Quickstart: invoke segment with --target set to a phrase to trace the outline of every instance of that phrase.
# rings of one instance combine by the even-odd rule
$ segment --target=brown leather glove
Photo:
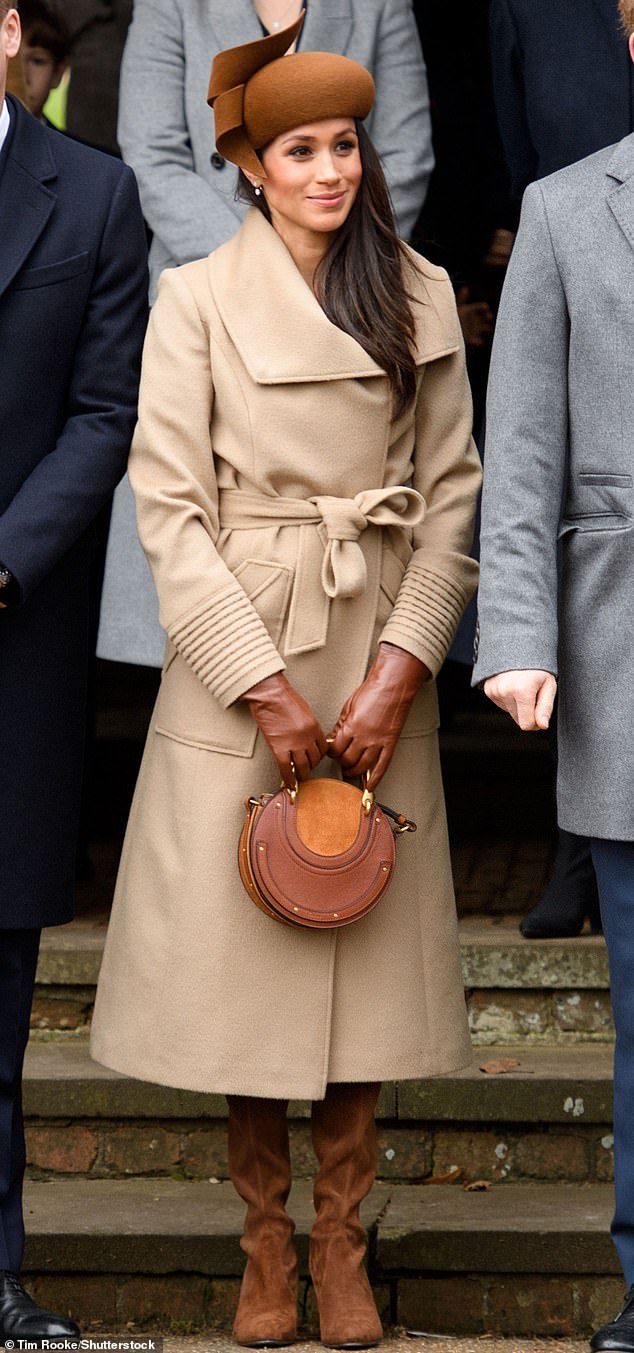
[[[344,705],[329,740],[329,755],[339,758],[348,777],[360,776],[371,770],[368,787],[374,790],[388,768],[413,700],[420,686],[431,674],[425,664],[404,649],[382,642],[365,680]]]
[[[283,673],[277,673],[263,680],[240,697],[247,702],[278,764],[284,784],[292,788],[295,779],[291,763],[292,758],[298,780],[306,780],[328,750],[323,730],[309,706],[300,694],[289,682]]]

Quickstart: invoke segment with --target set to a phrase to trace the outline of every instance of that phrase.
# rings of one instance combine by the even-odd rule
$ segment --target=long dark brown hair
[[[380,159],[363,124],[356,122],[363,173],[358,193],[346,221],[334,237],[316,272],[315,291],[327,317],[338,327],[352,336],[387,374],[391,386],[395,415],[401,415],[413,401],[416,389],[415,325],[405,278],[414,269],[408,254],[397,235],[389,192]],[[244,173],[240,170],[237,197],[257,207],[271,221],[264,193],[258,195]]]

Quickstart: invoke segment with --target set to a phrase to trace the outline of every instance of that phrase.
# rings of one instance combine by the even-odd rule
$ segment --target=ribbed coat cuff
[[[478,567],[477,562],[464,556],[456,555],[453,560],[447,560],[447,571],[432,561],[411,560],[405,574],[391,615],[380,636],[380,640],[400,646],[414,655],[428,667],[433,676],[437,675],[447,655],[465,608],[477,585]]]
[[[285,669],[285,663],[275,647],[266,628],[237,583],[203,600],[168,628],[169,638],[200,680],[213,694],[226,709],[247,690],[265,678]]]

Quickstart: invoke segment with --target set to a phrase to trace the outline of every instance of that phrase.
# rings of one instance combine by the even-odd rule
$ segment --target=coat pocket
[[[253,754],[257,732],[257,726],[246,704],[239,700],[227,709],[223,708],[210,690],[200,681],[184,658],[170,644],[168,651],[155,712],[154,729],[157,734],[198,748],[250,758]],[[234,576],[240,583],[275,643],[279,641],[284,622],[295,570],[285,565],[254,559],[245,559],[234,571]]]
[[[88,269],[91,258],[91,251],[85,251],[66,259],[32,268],[26,268],[19,272],[11,287],[12,291],[24,290],[48,286],[73,279],[82,274]]]
[[[632,475],[628,473],[596,471],[579,471],[578,478],[580,483],[593,486],[604,486],[611,487],[628,488],[632,486]]]
[[[632,529],[632,520],[627,514],[619,512],[594,512],[588,513],[569,515],[561,520],[558,530],[558,540],[574,532],[580,533],[626,531]]]

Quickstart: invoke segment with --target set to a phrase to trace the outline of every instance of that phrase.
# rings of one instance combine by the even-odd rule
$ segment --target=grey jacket
[[[160,270],[205,256],[234,234],[246,210],[233,200],[238,171],[214,153],[213,117],[206,100],[212,58],[219,50],[263,36],[252,0],[136,0],[122,67],[118,135],[124,157],[137,174],[144,213],[155,235],[150,260],[154,287]],[[376,103],[366,125],[384,162],[401,234],[408,238],[423,201],[433,162],[427,80],[411,0],[309,0],[300,49],[340,52],[363,63],[376,79]]]
[[[526,189],[519,233],[508,273],[495,338],[488,410],[479,607],[480,635],[474,682],[509,669],[538,668],[560,674],[558,803],[560,824],[571,832],[620,840],[634,839],[634,301],[634,135]]]

